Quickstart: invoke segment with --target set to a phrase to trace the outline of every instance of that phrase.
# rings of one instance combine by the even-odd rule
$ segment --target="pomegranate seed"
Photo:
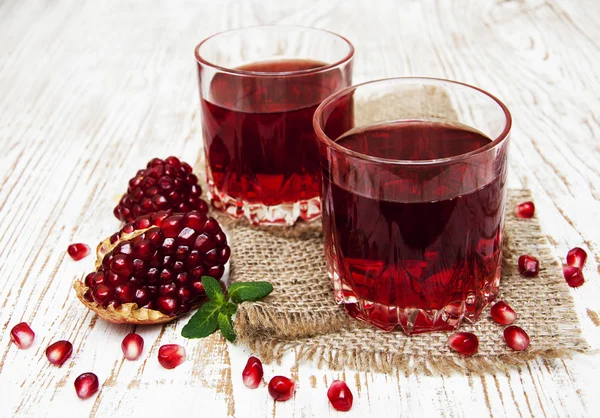
[[[61,365],[72,355],[73,348],[72,344],[68,341],[64,340],[60,340],[50,345],[46,350],[46,356],[51,363],[57,365]]]
[[[474,354],[478,351],[478,346],[479,344],[477,336],[475,334],[467,332],[457,332],[449,336],[448,340],[448,344],[451,349],[461,354],[466,356],[470,356]]]
[[[520,351],[524,350],[528,347],[530,343],[530,339],[527,333],[521,328],[513,325],[508,327],[504,331],[504,338],[508,346],[514,350]]]
[[[563,275],[566,281],[569,286],[575,288],[579,287],[584,284],[585,280],[583,273],[580,268],[572,266],[567,265],[563,265]]]
[[[295,383],[290,379],[286,377],[282,376],[274,376],[270,381],[268,385],[268,391],[272,398],[276,401],[286,401],[290,399],[294,394],[295,390]]]
[[[531,218],[534,216],[535,210],[535,206],[533,202],[529,201],[520,204],[516,206],[515,211],[516,216],[520,218]]]
[[[35,333],[33,331],[26,322],[21,322],[13,327],[10,334],[10,338],[15,344],[19,349],[26,349],[30,347],[33,343],[35,337]]]
[[[492,316],[493,320],[500,324],[506,325],[510,325],[516,320],[517,316],[516,312],[504,301],[498,301],[492,306],[490,311]]]
[[[82,374],[76,378],[74,384],[77,395],[80,399],[85,399],[89,398],[98,392],[99,387],[99,383],[98,378],[94,373],[89,372]]]
[[[131,333],[126,335],[122,342],[121,347],[125,358],[129,360],[137,360],[141,355],[143,350],[144,342],[143,338],[139,335],[135,333]]]
[[[243,383],[248,387],[252,389],[257,388],[260,384],[262,380],[263,376],[263,369],[261,361],[257,358],[252,356],[248,360],[246,365],[242,373]]]
[[[161,365],[167,369],[172,369],[182,364],[186,360],[186,355],[185,348],[179,345],[175,344],[168,344],[160,347],[158,353],[158,360]]]
[[[587,255],[586,251],[579,247],[575,247],[569,251],[566,258],[567,262],[567,265],[581,269],[583,269],[587,260]]]
[[[78,261],[87,256],[90,252],[90,248],[88,245],[81,243],[77,243],[69,245],[67,251],[73,260]]]
[[[353,402],[353,397],[352,393],[345,382],[338,380],[334,380],[328,390],[327,395],[330,402],[334,409],[338,411],[348,411],[351,409]]]
[[[518,260],[518,267],[519,271],[523,276],[528,277],[536,277],[539,272],[539,260],[533,256],[527,255],[521,255]]]

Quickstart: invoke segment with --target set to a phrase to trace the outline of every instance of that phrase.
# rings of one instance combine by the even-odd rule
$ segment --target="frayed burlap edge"
[[[244,341],[248,348],[261,358],[264,363],[280,362],[283,355],[291,350],[295,352],[296,362],[310,361],[315,362],[318,368],[326,367],[332,370],[340,371],[350,369],[360,371],[368,371],[384,373],[389,373],[397,371],[408,373],[420,373],[428,375],[450,375],[454,373],[491,374],[505,372],[524,366],[531,361],[539,359],[568,359],[579,353],[592,354],[598,351],[590,351],[587,345],[578,348],[560,349],[549,349],[541,351],[514,353],[491,357],[462,357],[457,355],[453,357],[435,357],[377,352],[360,352],[354,349],[330,350],[324,347],[314,348],[305,346],[298,342],[290,341],[257,339]]]

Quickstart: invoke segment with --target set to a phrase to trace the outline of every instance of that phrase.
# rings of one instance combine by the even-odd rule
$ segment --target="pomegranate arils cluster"
[[[526,277],[536,277],[539,272],[539,260],[531,255],[521,255],[518,260],[518,269],[521,274]]]
[[[246,365],[242,373],[243,382],[248,388],[255,389],[261,384],[263,376],[263,369],[261,361],[257,358],[252,356],[248,360]]]
[[[139,216],[169,209],[183,213],[194,210],[204,213],[208,211],[208,204],[201,198],[202,190],[198,183],[198,179],[192,172],[191,166],[175,157],[170,156],[165,160],[156,158],[147,163],[146,168],[137,172],[136,176],[129,180],[127,191],[122,197],[114,210],[114,215],[120,220],[127,222],[132,221]]]
[[[68,341],[64,340],[60,340],[50,345],[46,350],[46,357],[48,358],[49,362],[56,365],[60,365],[64,364],[67,359],[71,356],[73,349],[72,344]]]
[[[158,361],[164,368],[168,369],[172,369],[180,365],[185,361],[186,357],[186,353],[185,348],[179,345],[175,344],[168,344],[160,347],[158,353]]]
[[[515,207],[515,215],[519,218],[531,218],[534,216],[535,212],[535,206],[533,202],[529,201],[520,204]]]
[[[352,406],[353,402],[353,395],[345,382],[338,380],[334,380],[328,390],[327,395],[330,402],[334,409],[345,412],[350,410]]]
[[[268,391],[272,398],[276,401],[286,401],[292,398],[294,394],[295,390],[295,383],[290,379],[286,377],[282,376],[274,376],[270,381],[268,385]]]
[[[74,384],[77,395],[80,399],[85,399],[89,398],[99,391],[99,384],[98,377],[93,373],[89,372],[82,374],[76,378]]]
[[[78,261],[82,259],[87,256],[90,252],[90,248],[88,245],[81,243],[76,243],[68,246],[67,251],[69,255],[73,260]]]
[[[33,343],[35,336],[35,334],[26,322],[22,322],[12,327],[10,334],[10,338],[13,343],[20,349],[26,349],[30,347]]]
[[[225,235],[217,221],[198,211],[192,211],[185,214],[172,214],[166,211],[140,217],[134,222],[125,225],[122,230],[100,246],[98,250],[101,260],[96,271],[85,278],[85,289],[84,299],[88,302],[94,302],[104,309],[110,306],[116,309],[123,304],[135,303],[137,307],[158,311],[165,315],[172,317],[188,312],[192,307],[198,305],[206,294],[200,279],[204,276],[209,276],[219,279],[223,276],[225,264],[230,256],[230,249]],[[115,322],[136,322],[125,319],[106,318]]]
[[[141,356],[143,349],[144,345],[144,341],[142,337],[135,333],[129,333],[123,340],[121,346],[124,356],[128,360],[137,360]]]
[[[457,332],[450,335],[448,339],[448,344],[451,349],[461,354],[466,356],[470,356],[474,354],[478,351],[479,342],[478,338],[475,334],[467,332]]]

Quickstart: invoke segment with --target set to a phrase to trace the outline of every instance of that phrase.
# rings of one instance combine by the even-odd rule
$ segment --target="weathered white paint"
[[[76,264],[65,255],[67,244],[78,241],[94,244],[119,226],[112,216],[113,197],[123,191],[124,181],[152,157],[173,154],[198,163],[201,139],[193,48],[200,39],[225,28],[266,23],[292,23],[327,28],[351,38],[357,48],[355,81],[402,75],[447,77],[478,85],[503,98],[516,118],[512,137],[510,185],[526,185],[534,191],[539,217],[560,258],[571,246],[582,245],[590,254],[585,288],[574,292],[586,337],[594,347],[600,347],[600,330],[586,310],[600,314],[600,284],[597,271],[600,258],[599,222],[600,216],[600,150],[597,139],[600,132],[600,52],[600,5],[593,0],[449,1],[384,0],[372,1],[173,1],[169,2],[29,1],[8,0],[0,3],[0,303],[0,416],[193,416],[222,417],[439,416],[462,417],[593,416],[600,408],[597,385],[600,363],[598,356],[581,356],[569,361],[536,361],[523,370],[485,378],[458,375],[450,378],[325,371],[306,364],[295,370],[292,353],[279,365],[266,365],[266,378],[276,374],[292,375],[299,383],[295,399],[274,406],[265,387],[252,391],[244,387],[239,376],[249,353],[214,336],[204,341],[184,341],[179,334],[185,320],[163,327],[137,328],[147,342],[145,361],[121,361],[120,340],[132,327],[109,325],[85,311],[69,287],[74,278],[93,267],[92,256]],[[356,392],[353,412],[339,415],[328,406],[325,394],[328,383],[341,376]],[[189,360],[176,370],[163,370],[155,359],[159,345],[176,342],[186,346]],[[72,386],[75,377],[86,370],[97,373],[104,385],[96,399],[78,400]],[[74,358],[60,368],[48,364],[43,352],[49,343],[61,337],[74,342]],[[19,352],[9,341],[9,328],[25,319],[38,334],[33,348]]]

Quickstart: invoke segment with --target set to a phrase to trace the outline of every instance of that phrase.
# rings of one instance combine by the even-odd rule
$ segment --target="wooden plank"
[[[119,226],[112,217],[113,197],[123,192],[124,181],[153,156],[173,154],[198,163],[201,146],[196,79],[192,50],[199,40],[217,31],[233,27],[270,23],[297,24],[327,28],[351,38],[356,47],[355,81],[394,76],[421,75],[453,78],[487,88],[506,102],[515,117],[511,148],[510,185],[532,188],[541,221],[559,257],[578,244],[590,253],[585,290],[573,292],[585,334],[592,346],[600,347],[600,300],[598,220],[600,216],[600,148],[595,140],[600,131],[599,66],[600,6],[592,0],[528,1],[342,1],[178,1],[151,4],[131,0],[119,2],[15,1],[0,2],[0,140],[0,285],[0,416],[76,415],[113,416],[133,411],[137,414],[257,417],[340,417],[329,405],[324,392],[333,379],[343,378],[355,392],[355,406],[349,416],[574,416],[591,416],[600,406],[595,388],[600,366],[598,357],[580,356],[572,360],[540,361],[505,375],[436,377],[327,371],[308,364],[297,366],[290,352],[280,365],[265,365],[265,378],[281,373],[296,377],[299,391],[290,402],[273,404],[263,387],[254,391],[244,387],[239,376],[250,353],[243,348],[227,345],[217,336],[201,341],[184,341],[179,335],[185,319],[172,325],[138,328],[147,343],[144,359],[133,363],[121,360],[120,340],[133,327],[109,325],[85,311],[69,288],[73,280],[94,266],[91,257],[77,263],[64,256],[68,243],[82,241],[93,245]],[[154,359],[161,343],[183,343],[189,359],[176,370],[163,370]],[[83,371],[96,371],[103,385],[99,396],[86,402],[77,400],[71,382]],[[44,357],[45,346],[59,338],[71,339],[76,349],[72,360],[60,368],[50,365]],[[37,332],[36,344],[27,351],[16,350],[7,337],[11,326],[23,320],[28,321]]]

